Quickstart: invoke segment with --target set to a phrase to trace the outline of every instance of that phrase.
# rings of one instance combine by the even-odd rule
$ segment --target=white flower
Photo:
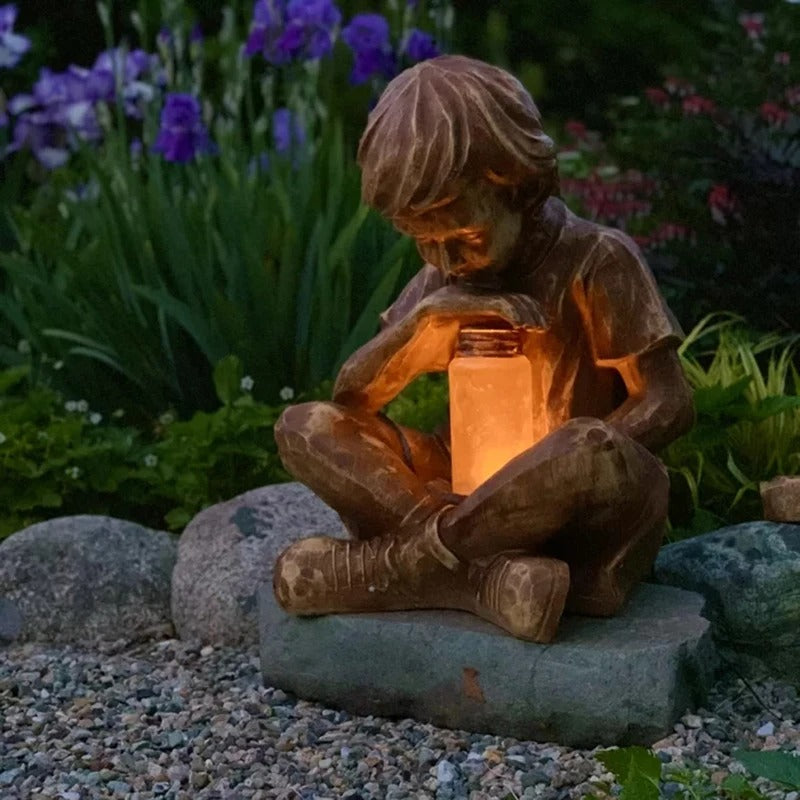
[[[89,422],[93,425],[97,425],[101,422],[102,418],[102,414],[98,412],[94,412],[89,415]]]
[[[280,399],[284,401],[288,401],[294,398],[294,389],[288,386],[284,386],[279,393]]]
[[[81,474],[80,468],[76,466],[72,466],[65,469],[65,474],[69,477],[75,480],[79,478]]]
[[[89,409],[89,403],[85,400],[79,400],[76,404],[76,410],[81,413],[86,413]]]
[[[116,419],[123,417],[125,413],[124,409],[118,408],[114,412],[113,411],[111,416]]]
[[[150,468],[154,468],[158,463],[158,458],[155,454],[149,453],[144,456],[143,462],[146,467]]]
[[[75,401],[67,401],[64,405],[64,409],[68,412],[76,412],[78,409],[78,403]]]
[[[158,419],[159,423],[164,426],[167,426],[171,424],[175,421],[175,416],[173,412],[167,411],[162,414]]]
[[[26,355],[31,353],[31,346],[27,339],[20,339],[17,345],[17,351],[21,354]]]
[[[0,433],[0,444],[3,444],[7,439],[7,438],[1,431]]]
[[[249,392],[253,389],[254,385],[254,381],[252,377],[247,375],[242,378],[240,382],[240,386],[241,390],[245,392]]]
[[[62,369],[64,365],[64,363],[62,360],[58,360],[53,363],[53,369],[57,371]]]

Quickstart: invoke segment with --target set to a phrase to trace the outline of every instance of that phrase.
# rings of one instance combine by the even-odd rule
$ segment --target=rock
[[[18,638],[21,632],[22,626],[22,618],[20,613],[15,604],[0,596],[0,645],[12,642]]]
[[[154,630],[170,630],[170,577],[175,562],[177,545],[174,537],[165,532],[152,530],[131,522],[107,517],[86,515],[57,518],[31,526],[12,535],[0,543],[0,596],[15,607],[21,618],[20,640],[37,640],[63,643],[102,639],[136,639],[150,636]]]
[[[565,618],[554,644],[540,645],[519,640],[475,616],[453,610],[337,615],[301,618],[289,616],[277,605],[270,585],[259,589],[261,666],[265,684],[356,713],[411,718],[450,728],[590,747],[604,744],[649,743],[670,733],[674,722],[705,695],[715,660],[707,621],[700,615],[703,597],[669,587],[642,584],[619,616],[609,619]]]
[[[774,724],[770,721],[761,726],[757,731],[756,735],[760,737],[766,737],[771,736],[775,733],[775,728]]]
[[[711,533],[665,546],[660,552],[655,565],[655,576],[659,582],[698,592],[706,598],[705,614],[712,623],[712,631],[724,658],[746,675],[757,678],[766,672],[800,684],[800,525],[756,521],[727,527]]]
[[[768,482],[762,482],[759,487],[763,505],[765,519],[778,522],[800,522],[800,477],[780,476]]]
[[[262,487],[206,509],[191,521],[181,536],[172,584],[172,610],[174,623],[180,638],[216,644],[255,643],[258,637],[255,590],[262,581],[271,582],[274,563],[282,550],[295,540],[318,534],[343,537],[346,531],[337,514],[306,487],[297,482]]]

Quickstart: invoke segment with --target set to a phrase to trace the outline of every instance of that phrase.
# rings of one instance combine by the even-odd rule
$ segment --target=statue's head
[[[373,110],[360,143],[358,158],[362,171],[362,194],[365,201],[391,220],[402,231],[416,238],[422,257],[449,273],[463,275],[490,267],[501,270],[518,237],[523,213],[531,212],[559,189],[554,142],[544,134],[537,106],[518,80],[502,69],[462,56],[443,56],[415,65],[390,82]]]

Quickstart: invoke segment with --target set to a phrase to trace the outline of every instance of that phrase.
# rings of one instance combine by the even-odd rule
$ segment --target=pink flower
[[[707,203],[713,220],[721,225],[725,225],[730,217],[738,220],[738,201],[735,195],[727,184],[715,184],[711,189],[707,199]]]
[[[685,98],[682,102],[682,109],[685,115],[692,115],[707,114],[713,112],[715,108],[715,103],[711,99],[703,97],[699,95],[694,94]]]
[[[764,32],[764,14],[758,13],[743,13],[738,16],[738,21],[747,34],[749,39],[756,40],[760,39]]]
[[[577,120],[570,120],[565,123],[565,130],[568,135],[574,139],[578,140],[582,140],[586,138],[588,133],[588,129],[584,123]]]
[[[645,89],[645,95],[650,103],[656,107],[661,108],[667,108],[670,103],[669,95],[662,88],[652,87]]]
[[[790,65],[791,57],[789,52],[781,51],[783,52],[776,52],[774,56],[774,63],[784,66]]]
[[[764,102],[759,108],[759,112],[762,117],[770,126],[776,127],[780,127],[790,118],[790,112],[773,102]]]

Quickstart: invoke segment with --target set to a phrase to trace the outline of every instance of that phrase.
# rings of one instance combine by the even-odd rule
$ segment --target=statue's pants
[[[644,447],[598,419],[583,417],[571,420],[514,459],[442,517],[439,530],[443,543],[465,563],[510,551],[560,558],[570,566],[570,587],[566,610],[583,614],[612,615],[621,607],[633,587],[649,572],[662,540],[667,514],[669,481],[662,463]],[[368,538],[398,531],[403,522],[442,506],[440,487],[450,481],[450,457],[440,438],[395,425],[385,418],[324,401],[287,407],[274,430],[284,466],[339,513],[354,538]]]

